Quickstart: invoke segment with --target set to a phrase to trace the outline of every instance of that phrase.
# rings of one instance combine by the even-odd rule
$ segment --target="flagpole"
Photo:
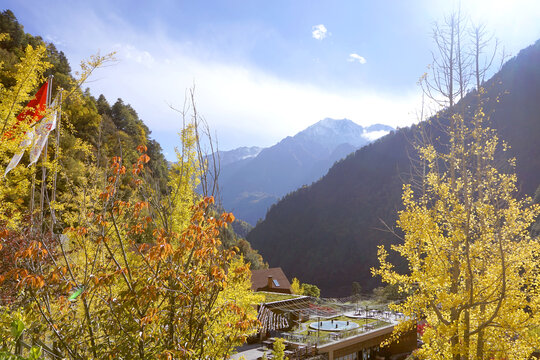
[[[58,97],[58,104],[59,108],[57,112],[56,133],[56,145],[54,161],[55,163],[55,167],[53,179],[53,186],[52,190],[51,201],[54,204],[51,208],[51,217],[52,221],[51,234],[54,230],[54,225],[56,222],[55,212],[54,208],[56,195],[58,161],[60,145],[60,136],[61,114],[61,108],[63,91],[60,87]]]
[[[47,157],[48,139],[46,139],[44,147],[44,152],[42,160],[42,180],[41,184],[40,207],[40,228],[42,228],[44,212],[44,201],[46,186],[46,161]],[[53,75],[50,75],[48,81],[48,87],[46,103],[46,108],[48,112],[51,101],[52,85]]]
[[[35,197],[35,190],[36,170],[32,171],[32,182],[31,191],[30,210],[30,214],[31,226],[33,229],[34,225],[34,217]],[[47,92],[46,107],[47,105],[49,92],[50,90],[50,85],[49,81],[51,80],[50,77],[47,81]],[[34,126],[35,124],[31,125]]]
[[[35,196],[35,185],[36,173],[35,169],[32,169],[32,182],[31,191],[30,210],[31,224],[32,228],[34,224],[33,218],[34,220],[34,216]]]

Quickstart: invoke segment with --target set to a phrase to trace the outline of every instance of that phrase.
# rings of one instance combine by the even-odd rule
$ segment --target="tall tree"
[[[424,178],[425,194],[414,193],[410,185],[405,185],[403,196],[404,210],[399,213],[398,225],[404,233],[403,244],[391,247],[407,261],[409,273],[403,274],[396,272],[387,260],[388,253],[383,247],[379,248],[380,268],[374,270],[386,283],[399,285],[402,291],[412,293],[403,304],[395,305],[395,309],[409,316],[410,321],[401,324],[398,330],[403,330],[418,318],[427,320],[429,326],[422,338],[425,344],[418,354],[424,358],[482,359],[490,357],[520,359],[527,358],[540,342],[534,330],[539,320],[537,277],[538,256],[540,249],[539,239],[531,239],[528,228],[539,213],[539,207],[530,205],[530,199],[516,200],[516,175],[499,172],[495,158],[498,141],[495,131],[477,126],[470,127],[458,119],[457,132],[449,139],[456,144],[452,153],[441,153],[430,145],[420,149],[422,159],[428,162],[428,172]],[[449,168],[445,171],[438,170],[441,165]],[[482,116],[479,110],[477,121]]]
[[[10,85],[0,84],[0,162],[3,166],[0,170],[3,175],[10,158],[19,151],[18,147],[25,137],[25,133],[30,130],[31,122],[26,119],[19,121],[16,116],[25,108],[26,103],[34,97],[34,93],[40,84],[44,82],[43,73],[51,66],[44,60],[46,53],[46,48],[41,45],[35,48],[28,45],[24,51],[24,55],[19,63],[11,69],[5,69],[0,62],[0,69],[5,78],[11,79]],[[20,200],[29,196],[30,180],[31,176],[27,176],[35,169],[28,169],[24,167],[18,167],[13,171],[9,186],[0,186],[0,223],[6,222],[8,226],[14,226],[15,222],[21,219],[21,206],[24,202]],[[0,43],[8,38],[8,34],[0,34]]]
[[[540,345],[537,328],[540,317],[538,297],[538,256],[540,249],[539,239],[531,238],[529,230],[540,209],[537,205],[531,205],[531,198],[517,199],[516,177],[511,170],[502,171],[498,153],[506,151],[508,145],[499,142],[496,132],[489,128],[489,117],[484,113],[482,105],[484,92],[480,80],[485,72],[478,65],[483,42],[478,31],[473,32],[475,48],[474,61],[464,62],[462,56],[464,44],[459,42],[461,20],[459,14],[446,18],[446,33],[436,28],[436,41],[442,61],[435,61],[434,81],[426,87],[429,97],[444,100],[440,103],[449,107],[436,124],[442,128],[446,142],[439,145],[430,140],[416,145],[420,160],[425,167],[414,187],[410,184],[404,186],[402,199],[405,209],[399,212],[398,226],[403,231],[402,243],[392,247],[408,263],[408,273],[398,273],[387,259],[388,253],[384,247],[379,248],[380,267],[372,271],[385,282],[399,286],[401,291],[410,294],[405,302],[393,308],[408,315],[408,320],[397,326],[397,333],[406,329],[418,319],[426,319],[428,326],[422,337],[425,344],[418,352],[420,358],[470,359],[502,358],[513,359],[527,358]],[[473,75],[477,85],[475,101],[467,107],[455,100],[462,97],[468,81],[462,74]],[[516,159],[509,159],[507,168],[512,170]]]

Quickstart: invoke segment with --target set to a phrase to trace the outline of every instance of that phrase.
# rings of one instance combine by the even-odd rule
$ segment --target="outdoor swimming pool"
[[[326,321],[313,322],[308,326],[312,329],[326,331],[337,331],[352,330],[361,326],[352,321],[334,320],[324,320]]]

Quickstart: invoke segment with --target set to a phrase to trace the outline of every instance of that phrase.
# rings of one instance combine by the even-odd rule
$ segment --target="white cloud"
[[[91,83],[92,91],[98,94],[102,91],[111,102],[120,97],[132,105],[154,133],[176,133],[180,127],[180,117],[169,108],[168,103],[177,108],[183,107],[185,90],[195,84],[198,110],[207,120],[212,130],[217,132],[220,148],[225,150],[235,147],[249,145],[270,146],[286,136],[292,135],[323,118],[348,118],[364,126],[379,123],[403,127],[417,120],[410,114],[420,102],[416,89],[407,94],[397,95],[350,88],[333,91],[311,85],[278,78],[256,68],[201,60],[184,54],[180,47],[164,53],[148,53],[154,61],[151,69],[138,62],[136,57],[121,59],[118,65],[100,70],[100,81]],[[139,53],[132,44],[131,53]]]
[[[147,51],[139,49],[132,45],[121,44],[117,44],[113,46],[118,50],[116,56],[120,58],[130,59],[140,64],[150,67],[155,61],[152,55]]]
[[[95,49],[101,48],[103,54],[116,50],[118,62],[114,65],[98,69],[94,78],[87,84],[95,96],[103,93],[112,104],[119,98],[132,105],[142,119],[152,131],[166,153],[174,155],[173,146],[179,142],[176,133],[180,130],[182,122],[179,114],[169,108],[169,104],[178,109],[183,107],[186,89],[196,85],[196,98],[198,110],[207,120],[212,131],[217,133],[220,148],[224,150],[247,145],[270,146],[287,136],[292,135],[325,117],[348,118],[364,126],[381,122],[393,126],[407,126],[416,120],[409,114],[420,102],[413,84],[411,93],[403,94],[377,93],[368,88],[348,87],[335,91],[275,76],[249,64],[223,60],[205,47],[172,39],[165,32],[152,32],[142,33],[124,23],[105,21],[89,11],[83,18],[66,18],[67,22],[61,28],[80,27],[89,30],[80,34],[60,32],[67,46],[63,49],[73,66]],[[328,35],[326,28],[321,25],[314,27],[320,39]]]
[[[57,49],[65,45],[65,43],[64,42],[60,40],[60,38],[54,36],[49,34],[46,34],[44,37],[47,42],[50,42],[54,44],[57,48]]]
[[[356,61],[360,63],[360,64],[364,64],[367,62],[365,58],[364,57],[359,55],[355,53],[351,53],[348,58],[347,61],[351,62],[355,62]]]
[[[384,130],[377,130],[379,131],[366,132],[362,134],[362,138],[363,137],[371,141],[377,140],[378,139],[390,133],[390,131]]]
[[[327,37],[327,32],[328,34],[327,28],[322,24],[317,25],[312,27],[312,37],[317,40],[322,40]]]

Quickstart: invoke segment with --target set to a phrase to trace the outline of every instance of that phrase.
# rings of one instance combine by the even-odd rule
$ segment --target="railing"
[[[279,334],[278,337],[283,338],[287,341],[292,343],[305,344],[310,346],[313,345],[323,345],[328,343],[335,342],[345,339],[364,334],[377,329],[393,325],[381,320],[375,320],[377,321],[359,327],[359,328],[332,333],[319,331],[318,334],[308,334],[308,335],[284,332]]]

